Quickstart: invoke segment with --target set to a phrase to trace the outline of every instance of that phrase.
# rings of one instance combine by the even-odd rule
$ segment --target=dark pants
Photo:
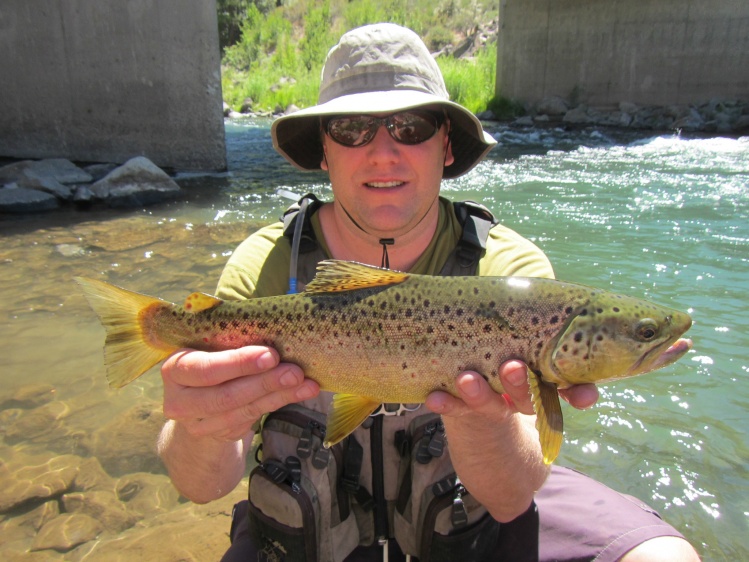
[[[501,525],[496,549],[491,561],[532,562],[579,562],[596,560],[596,562],[616,561],[633,548],[646,540],[660,536],[683,536],[664,521],[654,510],[633,497],[621,494],[582,474],[567,468],[554,466],[548,480],[537,494],[534,503],[527,512],[509,523]],[[250,538],[246,501],[235,505],[231,533],[232,545],[222,558],[222,562],[255,562],[259,558]],[[374,562],[383,560],[381,547],[358,547],[345,561],[349,562]],[[404,562],[405,558],[395,541],[391,539],[389,554],[390,562]]]

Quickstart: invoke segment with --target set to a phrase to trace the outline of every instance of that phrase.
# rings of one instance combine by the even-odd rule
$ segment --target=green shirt
[[[283,234],[283,224],[278,222],[260,229],[251,235],[238,246],[228,261],[218,283],[217,296],[226,299],[240,299],[284,294],[288,291],[289,265],[291,254],[290,242]],[[517,276],[553,278],[554,274],[550,262],[542,251],[531,242],[503,225],[497,225],[491,229],[487,243],[487,248],[478,265],[477,274],[484,276]],[[453,206],[447,199],[440,198],[439,218],[435,235],[430,244],[411,269],[410,273],[435,275],[439,273],[461,236],[461,226],[455,214]],[[331,256],[324,238],[317,212],[310,219],[316,237],[326,255]]]

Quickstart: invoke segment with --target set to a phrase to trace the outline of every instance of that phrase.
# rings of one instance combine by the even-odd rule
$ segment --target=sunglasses
[[[422,110],[410,110],[393,114],[382,118],[370,115],[347,115],[330,117],[323,125],[327,133],[335,142],[348,147],[361,147],[372,141],[380,127],[384,125],[390,136],[396,141],[402,144],[413,145],[422,143],[433,137],[445,121],[445,114]]]

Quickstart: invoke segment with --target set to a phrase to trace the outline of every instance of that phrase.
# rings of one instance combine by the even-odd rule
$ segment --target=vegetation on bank
[[[272,111],[293,104],[304,107],[316,104],[321,68],[328,50],[345,31],[365,24],[387,21],[407,26],[419,34],[432,52],[449,52],[481,27],[496,19],[498,8],[495,0],[429,0],[218,0],[219,31],[222,50],[222,84],[224,100],[235,110],[240,110],[248,99],[252,100],[252,111]],[[495,96],[496,41],[489,41],[467,58],[455,58],[448,54],[437,58],[452,100],[464,105],[476,113],[490,108],[499,116],[515,113],[517,109],[514,105]]]

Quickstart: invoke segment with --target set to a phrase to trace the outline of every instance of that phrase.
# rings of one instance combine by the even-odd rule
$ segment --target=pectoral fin
[[[379,406],[380,402],[362,396],[342,394],[335,394],[328,415],[324,446],[329,447],[339,442],[351,433]]]
[[[545,463],[550,464],[556,459],[560,451],[563,438],[563,417],[556,385],[544,382],[539,376],[531,372],[529,376],[530,387],[534,408],[537,416],[536,427],[538,431]]]

